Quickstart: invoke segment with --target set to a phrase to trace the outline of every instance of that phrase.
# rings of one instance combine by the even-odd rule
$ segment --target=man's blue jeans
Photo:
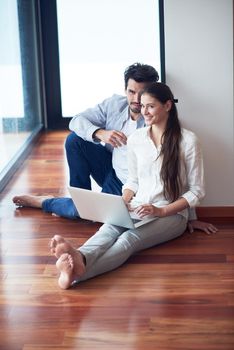
[[[86,189],[91,189],[91,184],[90,175],[96,182],[102,188],[102,192],[120,195],[122,194],[122,182],[118,179],[112,166],[112,154],[104,146],[83,140],[73,132],[68,135],[65,145],[70,177],[70,185],[74,187],[78,187]],[[79,215],[71,198],[53,198],[43,201],[42,208],[45,212],[55,213],[56,215],[72,219],[78,219]]]

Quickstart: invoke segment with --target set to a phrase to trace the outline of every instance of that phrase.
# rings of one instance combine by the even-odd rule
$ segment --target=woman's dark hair
[[[125,89],[127,89],[128,81],[129,79],[133,79],[137,82],[145,82],[150,83],[157,82],[159,78],[158,72],[155,69],[155,68],[149,65],[145,64],[137,63],[135,63],[126,68],[126,69],[124,73]]]
[[[172,202],[179,198],[181,191],[180,164],[180,152],[181,130],[180,122],[179,122],[177,109],[174,101],[174,97],[170,89],[167,85],[162,83],[156,82],[146,87],[142,93],[142,94],[148,94],[163,104],[165,104],[169,99],[171,102],[171,108],[169,112],[169,117],[167,121],[166,128],[163,134],[161,142],[162,142],[162,146],[160,156],[162,155],[162,165],[160,175],[162,181],[164,185],[164,194],[166,199]]]

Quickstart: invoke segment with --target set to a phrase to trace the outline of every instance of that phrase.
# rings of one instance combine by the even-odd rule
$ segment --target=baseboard
[[[234,206],[216,206],[214,207],[198,207],[196,208],[197,216],[200,218],[223,218],[233,218],[234,220]]]

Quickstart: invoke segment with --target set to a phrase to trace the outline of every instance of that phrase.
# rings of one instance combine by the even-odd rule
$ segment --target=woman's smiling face
[[[146,125],[148,126],[156,124],[160,125],[163,124],[167,125],[166,124],[169,114],[169,112],[171,108],[171,102],[169,99],[166,103],[162,103],[154,97],[147,93],[143,93],[141,97],[141,112],[144,117]]]

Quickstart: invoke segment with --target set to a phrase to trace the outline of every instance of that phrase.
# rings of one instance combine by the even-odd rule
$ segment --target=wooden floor
[[[49,254],[48,242],[55,233],[64,235],[79,246],[98,228],[98,224],[91,223],[79,220],[71,221],[46,214],[38,209],[16,209],[11,201],[13,195],[23,193],[65,195],[68,178],[63,145],[67,132],[47,132],[28,159],[20,168],[4,191],[0,195],[0,242],[1,246],[0,277],[0,350],[102,349],[113,350],[117,349],[130,350],[150,349],[159,350],[221,350],[234,349],[234,223],[216,220],[219,233],[209,236],[199,231],[193,234],[186,233],[179,239],[145,251],[133,257],[119,269],[82,283],[73,289],[63,291],[58,288],[54,257]]]

